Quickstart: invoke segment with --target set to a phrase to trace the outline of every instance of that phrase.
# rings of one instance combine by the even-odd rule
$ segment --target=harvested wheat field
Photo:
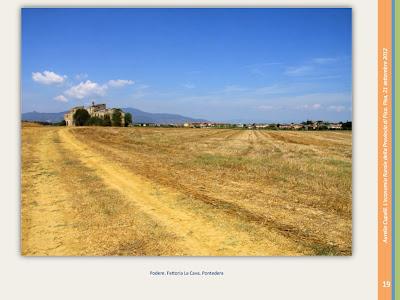
[[[260,256],[351,255],[352,243],[352,132],[336,131],[309,132],[219,129],[143,128],[22,126],[22,254],[36,256],[57,255],[74,255],[193,256]]]

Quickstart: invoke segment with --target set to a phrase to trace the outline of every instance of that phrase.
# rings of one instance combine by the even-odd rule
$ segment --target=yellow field
[[[262,131],[220,129],[112,128],[101,127],[79,128],[22,126],[22,255],[214,255],[218,256],[239,255],[291,256],[306,255],[351,255],[352,237],[352,132],[318,132]]]

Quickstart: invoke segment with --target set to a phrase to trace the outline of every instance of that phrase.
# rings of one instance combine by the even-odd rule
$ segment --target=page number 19
[[[391,287],[391,281],[383,281],[383,286],[382,284],[383,288],[387,288]]]

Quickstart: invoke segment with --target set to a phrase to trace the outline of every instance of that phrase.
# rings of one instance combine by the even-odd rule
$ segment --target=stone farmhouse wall
[[[115,108],[109,108],[111,109],[106,108],[106,104],[96,104],[96,106],[93,102],[92,105],[86,108],[84,106],[80,106],[72,108],[69,112],[64,115],[64,119],[66,123],[67,126],[75,126],[74,122],[73,117],[75,113],[78,109],[86,109],[91,117],[96,117],[104,119],[107,115],[111,119],[113,114],[118,110]],[[121,125],[125,127],[125,114],[123,111],[119,111],[121,112]]]

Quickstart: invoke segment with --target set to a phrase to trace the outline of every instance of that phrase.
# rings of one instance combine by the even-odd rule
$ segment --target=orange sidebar
[[[392,300],[392,86],[392,0],[379,0],[378,3],[378,90],[378,300]]]

